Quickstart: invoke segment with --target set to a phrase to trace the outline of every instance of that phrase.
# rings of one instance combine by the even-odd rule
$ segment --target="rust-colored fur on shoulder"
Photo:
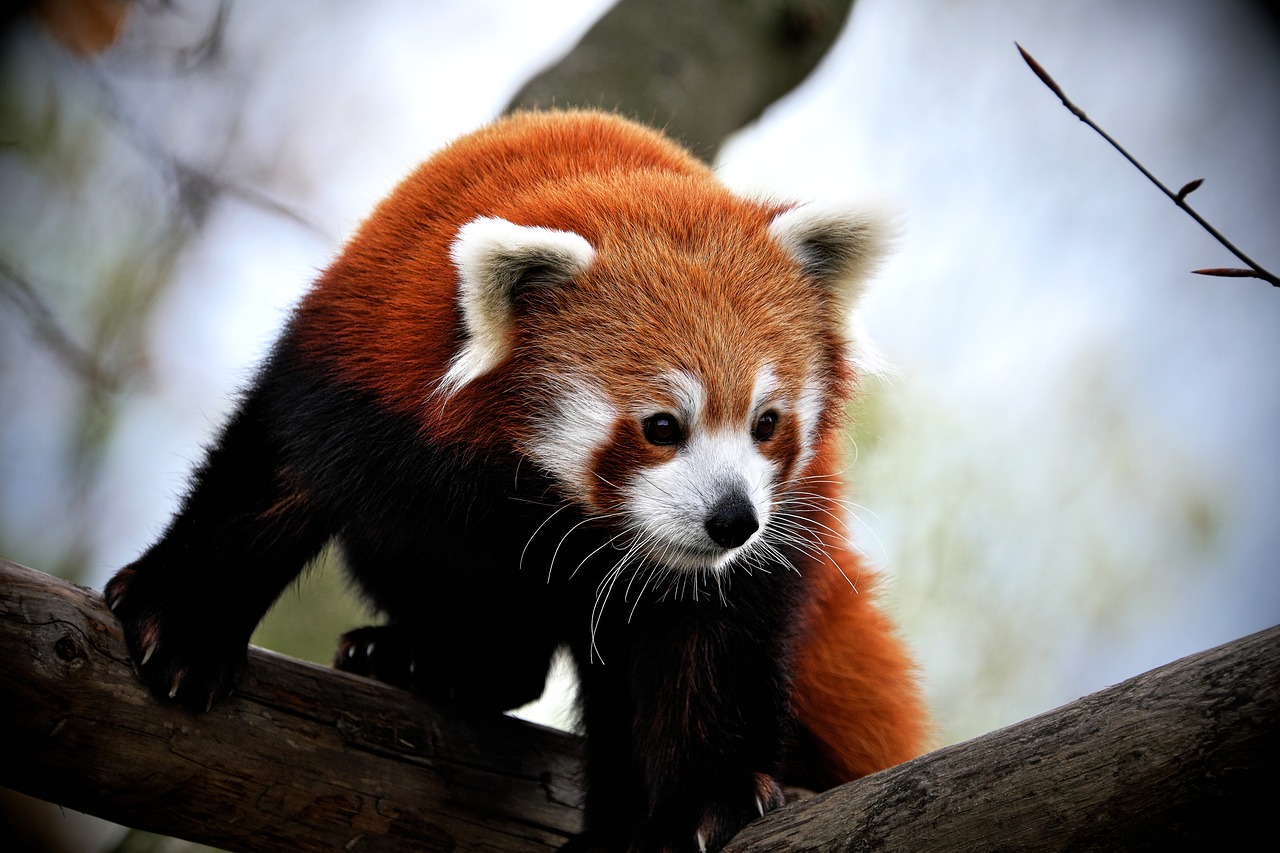
[[[808,568],[810,595],[797,656],[793,698],[796,715],[803,732],[799,752],[803,759],[792,765],[789,783],[819,791],[901,763],[924,753],[931,736],[930,722],[916,680],[915,668],[889,619],[872,603],[878,580],[851,551],[840,526],[837,536],[827,533],[829,560]],[[818,463],[819,469],[833,470],[840,453],[833,440]],[[827,493],[836,492],[835,482],[829,479],[820,487]]]

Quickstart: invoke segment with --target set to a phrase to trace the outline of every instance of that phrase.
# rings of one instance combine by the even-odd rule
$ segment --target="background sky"
[[[1020,60],[1015,39],[1037,57],[1073,99],[1173,187],[1204,177],[1191,203],[1263,266],[1280,271],[1280,43],[1261,3],[1160,0],[1002,3],[995,0],[858,0],[846,31],[814,76],[723,149],[717,168],[740,190],[800,199],[887,198],[901,213],[902,239],[865,304],[864,322],[896,371],[866,384],[851,470],[860,546],[891,581],[886,595],[915,650],[946,743],[1019,720],[1173,659],[1280,622],[1280,440],[1280,291],[1259,281],[1198,278],[1190,270],[1237,262],[1063,107]],[[91,60],[74,60],[33,26],[12,28],[0,56],[0,118],[8,144],[0,153],[0,260],[39,297],[39,309],[11,282],[0,300],[0,545],[5,556],[45,570],[75,570],[96,589],[163,530],[189,472],[300,294],[377,200],[433,149],[495,116],[524,80],[568,49],[608,4],[601,2],[278,2],[233,4],[212,60],[202,45],[219,8],[212,3],[141,4],[117,47]],[[47,345],[49,320],[121,377],[112,391],[94,391]]]

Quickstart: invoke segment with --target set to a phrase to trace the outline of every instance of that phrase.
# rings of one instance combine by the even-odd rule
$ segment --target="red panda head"
[[[458,228],[448,250],[457,272],[458,341],[437,387],[442,399],[473,407],[486,397],[514,401],[517,421],[510,428],[517,451],[552,477],[564,497],[618,531],[615,542],[630,558],[677,570],[718,569],[772,553],[773,546],[794,537],[785,513],[787,499],[802,500],[804,479],[821,446],[840,421],[862,342],[850,339],[849,314],[885,244],[883,221],[870,213],[809,206],[789,207],[738,198],[705,176],[654,172],[565,181],[532,197],[517,197]]]
[[[302,304],[294,325],[300,348],[342,381],[371,392],[386,409],[417,419],[425,440],[474,457],[516,456],[546,472],[563,498],[612,531],[629,556],[674,569],[716,569],[760,555],[798,531],[794,508],[831,476],[827,458],[865,345],[850,324],[851,311],[885,245],[883,220],[866,212],[744,199],[729,192],[706,166],[655,131],[602,112],[518,113],[461,139],[431,157],[379,206]]]

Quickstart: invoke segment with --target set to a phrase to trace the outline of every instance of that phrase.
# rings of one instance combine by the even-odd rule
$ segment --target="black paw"
[[[194,607],[187,597],[134,564],[118,572],[105,587],[104,596],[108,605],[122,625],[124,636],[139,675],[158,699],[177,702],[194,711],[206,711],[229,694],[242,674],[246,664],[247,642],[218,621],[219,609],[207,600]]]
[[[783,805],[786,799],[783,790],[771,775],[756,773],[733,791],[722,791],[710,802],[705,801],[695,808],[668,803],[649,818],[640,820],[637,827],[629,832],[618,828],[625,822],[598,820],[595,827],[572,839],[560,848],[561,853],[688,853],[716,853],[749,822]]]
[[[583,832],[569,840],[558,849],[559,853],[610,853],[618,847],[610,848],[601,837],[589,832]]]
[[[745,795],[741,793],[721,803],[707,806],[694,833],[693,848],[701,853],[711,853],[719,850],[747,823],[785,804],[785,794],[776,780],[768,774],[756,773]]]
[[[394,686],[411,689],[420,682],[418,670],[419,665],[417,644],[410,639],[406,632],[394,625],[367,626],[348,632],[341,637],[333,662],[335,669],[375,679]]]

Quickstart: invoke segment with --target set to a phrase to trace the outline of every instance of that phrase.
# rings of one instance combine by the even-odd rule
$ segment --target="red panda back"
[[[390,408],[410,413],[423,412],[458,346],[457,273],[450,261],[450,245],[462,225],[478,217],[496,215],[514,199],[556,195],[555,185],[607,178],[615,181],[646,172],[681,176],[714,186],[714,175],[708,167],[654,131],[605,113],[567,112],[515,114],[456,141],[429,158],[377,207],[304,301],[295,320],[299,344],[308,355],[327,364],[342,379],[379,395]]]

